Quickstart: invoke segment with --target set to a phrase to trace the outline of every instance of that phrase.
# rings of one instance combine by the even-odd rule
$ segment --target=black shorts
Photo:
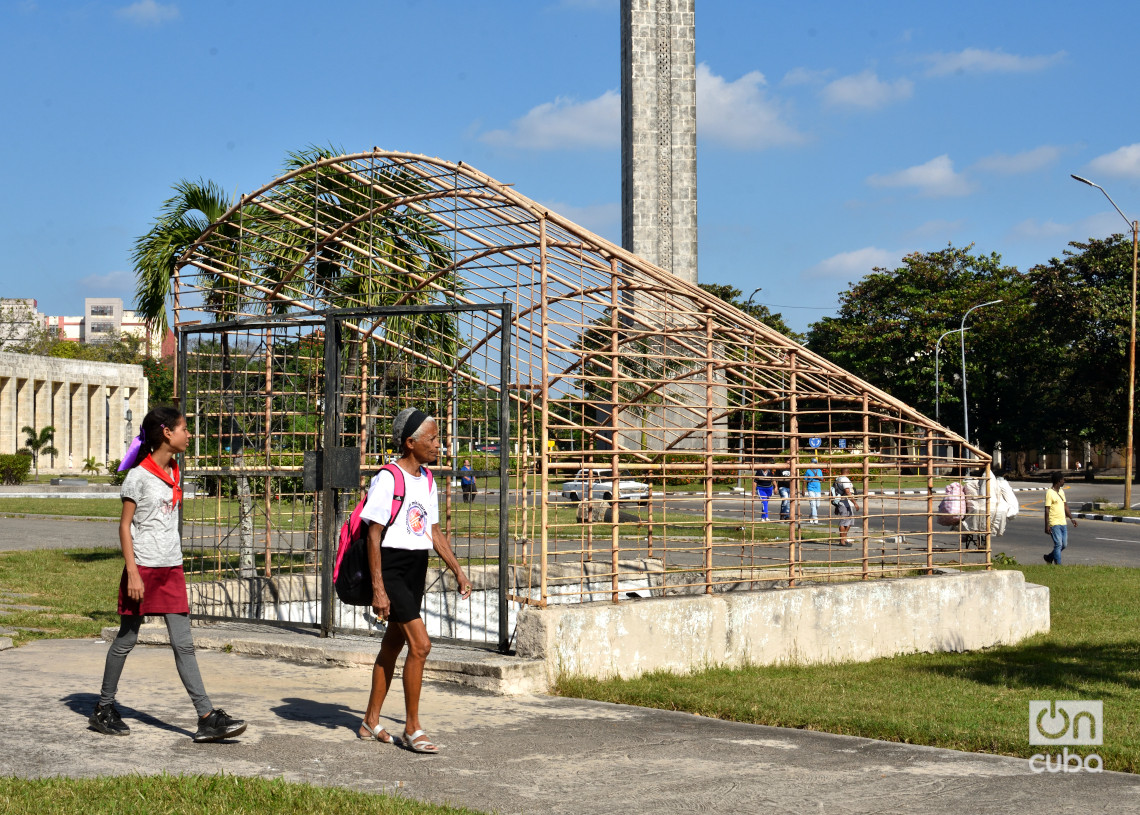
[[[385,591],[390,601],[389,620],[400,623],[407,623],[419,618],[425,586],[427,565],[430,554],[428,550],[409,550],[387,547],[381,547],[382,574]]]

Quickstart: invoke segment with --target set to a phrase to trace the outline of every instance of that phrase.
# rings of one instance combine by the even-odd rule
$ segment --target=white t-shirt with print
[[[132,501],[137,505],[131,523],[131,537],[136,565],[152,568],[178,566],[183,563],[178,523],[178,513],[173,500],[173,487],[140,466],[136,466],[129,471],[121,487],[121,497]]]
[[[439,523],[438,491],[433,478],[430,488],[428,478],[424,473],[412,477],[404,470],[405,496],[394,523],[385,532],[382,542],[383,547],[410,550],[429,550],[433,549],[432,527]],[[371,481],[365,506],[360,516],[365,521],[387,525],[390,518],[395,483],[393,475],[388,470],[381,470]]]

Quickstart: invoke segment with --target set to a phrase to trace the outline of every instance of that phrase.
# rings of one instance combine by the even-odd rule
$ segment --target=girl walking
[[[88,720],[91,728],[108,735],[128,735],[130,730],[114,706],[118,683],[127,656],[134,647],[144,615],[164,616],[178,673],[196,709],[199,718],[194,742],[211,742],[241,735],[247,724],[213,707],[205,691],[197,663],[191,631],[178,521],[178,507],[182,499],[178,465],[174,457],[186,450],[189,439],[185,418],[175,407],[160,407],[150,411],[142,421],[140,434],[132,443],[118,470],[129,470],[121,489],[123,508],[118,532],[125,564],[120,583],[118,601],[121,627],[108,651],[99,702]]]

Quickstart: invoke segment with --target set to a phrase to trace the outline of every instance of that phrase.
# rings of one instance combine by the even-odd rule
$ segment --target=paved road
[[[46,518],[0,518],[0,551],[9,550],[82,546],[118,546],[116,522],[110,520],[86,521]],[[1140,567],[1140,525],[1124,524],[1101,521],[1080,521],[1079,526],[1070,532],[1070,545],[1066,552],[1066,562],[1072,564]],[[1002,552],[1025,564],[1036,564],[1051,545],[1043,530],[1043,491],[1018,492],[1023,514],[1010,521],[1006,535],[993,541],[993,552]],[[1090,485],[1078,482],[1069,486],[1068,495],[1072,507],[1097,498],[1120,501],[1123,496],[1123,486]],[[715,518],[724,522],[749,516],[755,509],[752,499],[727,496],[716,499]],[[671,512],[699,513],[703,511],[701,501],[695,498],[671,496],[666,499]],[[486,555],[482,541],[473,545],[471,555]],[[882,503],[872,499],[872,512],[882,512]],[[872,522],[872,530],[880,532],[882,523]],[[1014,484],[1021,487],[1040,487],[1040,484]],[[825,499],[820,512],[826,514],[828,507]],[[655,499],[658,512],[661,499]],[[480,500],[488,500],[488,496],[481,494]],[[290,537],[301,538],[303,532]],[[304,546],[299,539],[294,545]]]
[[[192,744],[193,711],[179,683],[168,648],[139,646],[130,657],[120,689],[121,709],[133,732],[127,737],[105,737],[85,728],[87,716],[96,699],[107,644],[90,640],[44,641],[1,653],[0,719],[9,723],[0,742],[0,774],[33,777],[60,775],[78,777],[132,773],[230,773],[389,793],[503,813],[666,812],[774,813],[1069,813],[1073,812],[1134,813],[1140,798],[1140,777],[1121,773],[1036,775],[1024,759],[949,751],[799,730],[738,724],[679,713],[541,696],[499,697],[427,683],[421,708],[424,723],[444,750],[439,756],[418,756],[395,747],[354,739],[366,697],[369,669],[317,667],[217,652],[199,652],[203,676],[215,704],[250,721],[249,731],[236,742],[208,745]],[[398,687],[392,693],[383,720],[390,730],[402,730],[402,698]]]

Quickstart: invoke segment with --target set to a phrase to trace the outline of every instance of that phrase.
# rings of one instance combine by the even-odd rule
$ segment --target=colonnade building
[[[23,447],[26,435],[21,428],[31,426],[38,432],[47,425],[55,428],[53,445],[60,453],[56,456],[40,455],[40,472],[61,474],[81,472],[86,458],[93,457],[100,467],[123,456],[130,437],[136,435],[148,404],[148,385],[142,366],[136,365],[63,359],[6,352],[0,352],[0,454],[13,454]],[[128,409],[132,421],[128,427]]]

